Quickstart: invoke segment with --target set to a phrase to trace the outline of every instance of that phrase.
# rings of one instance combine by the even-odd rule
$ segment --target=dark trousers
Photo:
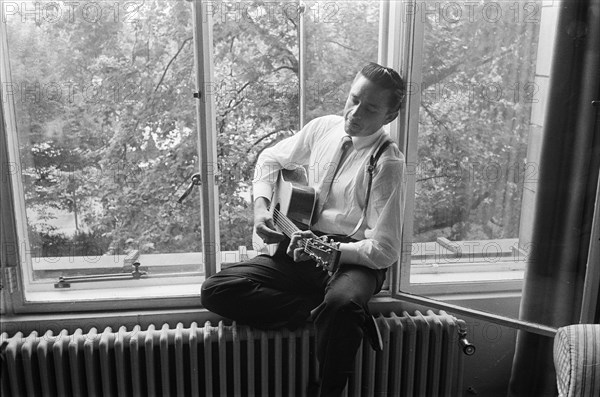
[[[297,263],[280,250],[273,257],[263,255],[233,265],[210,277],[203,283],[201,295],[202,303],[208,310],[241,323],[262,329],[285,327],[295,329],[303,325],[313,310],[313,316],[317,331],[317,355],[320,365],[320,396],[340,396],[354,367],[354,358],[363,338],[363,326],[369,314],[367,304],[371,297],[380,290],[385,277],[385,270],[376,270],[358,265],[342,265],[336,274],[331,277],[310,261]]]

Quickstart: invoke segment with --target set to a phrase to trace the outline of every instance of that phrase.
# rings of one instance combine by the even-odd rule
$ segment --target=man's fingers
[[[267,218],[265,221],[266,226],[272,230],[275,230],[275,226],[273,220],[271,218]]]
[[[270,228],[264,223],[260,223],[256,225],[256,231],[258,236],[262,238],[264,242],[268,244],[280,242],[285,238],[283,234],[277,231]]]
[[[294,251],[293,255],[295,263],[296,262],[305,261],[311,258],[305,253],[303,248],[296,248]]]

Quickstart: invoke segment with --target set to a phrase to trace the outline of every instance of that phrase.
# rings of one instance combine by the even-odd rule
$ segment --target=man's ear
[[[391,112],[388,112],[384,120],[384,125],[386,125],[393,121],[399,115],[399,111],[395,111]]]

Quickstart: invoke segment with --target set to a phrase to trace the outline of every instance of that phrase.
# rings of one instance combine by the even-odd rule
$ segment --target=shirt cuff
[[[340,252],[340,264],[358,264],[360,263],[358,250],[356,244],[350,243],[341,243],[339,248]]]
[[[270,201],[272,197],[272,188],[270,184],[266,182],[258,182],[253,185],[253,190],[254,202],[258,197],[263,197]]]

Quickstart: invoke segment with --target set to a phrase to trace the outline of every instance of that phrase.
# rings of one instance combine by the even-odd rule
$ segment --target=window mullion
[[[306,42],[305,37],[306,31],[305,24],[306,6],[302,1],[298,1],[299,16],[298,35],[298,45],[299,51],[298,55],[299,59],[299,74],[298,72],[299,80],[299,128],[304,128],[306,112]]]
[[[406,184],[403,233],[403,245],[401,255],[400,266],[397,273],[393,278],[392,293],[397,295],[401,290],[405,291],[410,284],[410,273],[413,227],[413,216],[415,205],[415,193],[418,127],[421,95],[420,90],[415,88],[421,86],[422,74],[423,23],[415,17],[416,13],[411,13],[409,5],[397,2],[391,2],[389,16],[389,42],[387,58],[388,64],[400,71],[407,82],[407,94],[404,106],[401,111],[396,124],[391,126],[391,131],[395,132],[399,144],[405,155],[406,165]],[[399,36],[401,40],[393,40]]]
[[[207,277],[217,272],[218,258],[217,251],[220,246],[219,237],[218,212],[218,188],[216,184],[217,158],[217,137],[215,103],[214,95],[209,91],[210,85],[214,80],[213,63],[213,51],[212,16],[209,11],[211,7],[203,6],[203,0],[194,0],[193,5],[194,37],[194,46],[196,65],[196,77],[198,92],[197,111],[198,133],[198,157],[200,172],[202,176],[201,198],[202,235],[205,270]]]
[[[389,48],[388,50],[389,43],[390,33],[390,0],[385,0],[380,3],[380,16],[378,46],[378,64],[390,66],[388,62],[389,57],[388,56]]]

